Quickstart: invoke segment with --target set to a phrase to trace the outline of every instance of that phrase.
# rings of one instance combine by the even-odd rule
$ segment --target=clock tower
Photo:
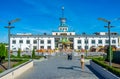
[[[67,32],[68,30],[68,26],[66,24],[66,18],[64,16],[64,7],[62,7],[62,16],[60,18],[60,24],[58,30],[59,28],[59,31],[63,32]]]

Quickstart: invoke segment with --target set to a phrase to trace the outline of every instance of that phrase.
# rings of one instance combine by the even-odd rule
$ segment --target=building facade
[[[44,49],[62,49],[63,47],[63,42],[67,42],[67,47],[69,47],[69,49],[79,50],[83,49],[88,50],[92,47],[97,48],[95,47],[99,47],[103,46],[101,47],[107,46],[109,45],[109,41],[108,34],[105,32],[99,32],[91,35],[83,34],[76,34],[74,31],[70,31],[68,25],[66,23],[66,18],[64,16],[64,7],[62,7],[62,16],[60,18],[60,25],[58,27],[58,31],[53,31],[52,34],[36,35],[34,35],[30,33],[22,33],[12,34],[10,37],[10,50],[15,51],[16,51],[20,48],[23,51],[28,51],[33,49],[33,48],[37,50]],[[111,33],[111,45],[116,47],[119,48],[120,44],[120,38],[119,38],[120,36],[116,33]]]

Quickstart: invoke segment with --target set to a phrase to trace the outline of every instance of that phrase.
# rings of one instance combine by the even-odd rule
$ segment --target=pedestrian
[[[67,56],[68,61],[70,57],[68,53]]]
[[[84,59],[84,55],[81,55],[80,62],[81,62],[81,66],[82,70],[84,70],[84,66],[85,60]]]

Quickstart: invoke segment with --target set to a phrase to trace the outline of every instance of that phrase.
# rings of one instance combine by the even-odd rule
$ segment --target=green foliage
[[[18,58],[14,55],[9,56],[12,58]]]
[[[39,59],[45,57],[43,56],[35,56],[34,60],[35,59]]]
[[[0,73],[2,73],[4,71],[0,69]]]
[[[8,50],[7,48],[5,52],[6,56],[7,58],[8,56]]]
[[[15,67],[28,61],[29,60],[20,60],[22,61],[18,61],[18,63],[14,64],[13,67]]]
[[[120,64],[120,51],[114,51],[113,54],[113,62],[116,63]]]
[[[35,49],[33,49],[32,52],[32,58],[35,58]]]
[[[21,54],[21,49],[19,48],[17,53],[17,57],[20,58],[21,57],[20,52]]]
[[[119,69],[109,66],[102,61],[98,60],[100,59],[94,58],[93,57],[92,61],[101,66],[113,73],[117,75],[118,76],[120,76],[120,69]]]
[[[98,59],[102,61],[104,61],[106,59],[102,56],[88,56],[84,58],[89,59],[94,59],[94,58]]]
[[[9,45],[6,43],[0,43],[0,45],[4,44],[2,45]]]
[[[107,55],[106,60],[109,61],[110,61],[110,53],[111,55],[111,62],[113,59],[113,53],[111,45],[110,47],[108,47],[106,51],[107,53]],[[109,53],[109,51],[110,51],[110,52]]]
[[[4,44],[0,44],[0,57],[6,57],[7,56],[6,49],[5,45]]]
[[[29,55],[25,55],[25,54],[21,56],[24,58],[31,58],[31,56]]]

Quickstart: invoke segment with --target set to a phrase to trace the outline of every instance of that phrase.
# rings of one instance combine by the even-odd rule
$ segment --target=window
[[[44,44],[44,40],[41,40],[40,43],[43,44]]]
[[[88,48],[88,46],[85,46],[85,50],[89,49]]]
[[[69,41],[72,42],[73,42],[74,39],[73,38],[69,38]]]
[[[62,30],[62,28],[59,29]]]
[[[109,40],[105,40],[105,43],[108,44],[109,42]]]
[[[44,49],[44,46],[40,46],[41,49]]]
[[[78,44],[81,44],[81,40],[78,40]]]
[[[60,38],[55,38],[55,42],[59,42]]]
[[[67,30],[67,28],[64,28],[64,30]]]
[[[50,44],[51,44],[51,40],[48,40],[47,43]]]
[[[95,40],[92,40],[91,43],[94,44],[95,44]]]
[[[115,44],[116,42],[116,40],[112,40],[112,43]]]
[[[88,40],[86,38],[85,40],[85,44],[88,44]]]
[[[19,40],[19,44],[20,42],[22,45],[23,41],[24,40]]]
[[[16,40],[12,40],[12,44],[16,44]]]
[[[30,40],[26,40],[26,44],[30,44]]]
[[[67,35],[67,33],[62,33],[59,35]]]
[[[34,49],[37,49],[37,46],[33,46]]]
[[[98,44],[102,44],[102,40],[98,40]]]
[[[33,44],[37,44],[37,40],[33,40]]]
[[[48,49],[51,49],[51,46],[47,46]]]
[[[58,35],[58,33],[55,34]]]
[[[81,46],[78,46],[78,49],[81,49]]]
[[[16,50],[16,48],[12,48],[12,50]]]

